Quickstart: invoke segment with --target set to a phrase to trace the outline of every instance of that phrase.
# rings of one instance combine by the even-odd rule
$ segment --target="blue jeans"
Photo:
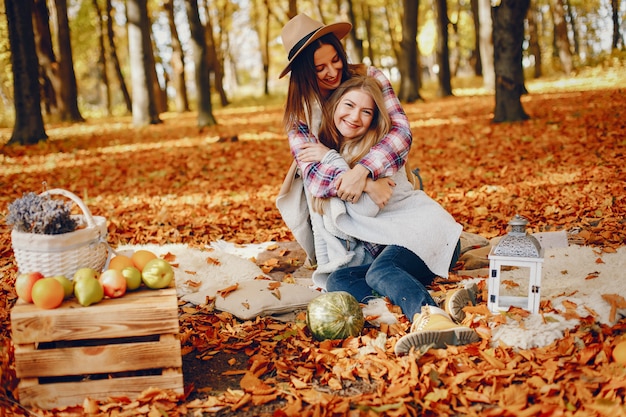
[[[412,321],[415,314],[421,312],[421,307],[425,305],[437,306],[425,286],[431,284],[435,276],[420,258],[408,249],[399,246],[391,245],[386,247],[371,264],[366,264],[354,267],[347,267],[339,269],[330,274],[327,283],[327,291],[345,291],[353,295],[358,301],[365,302],[368,297],[379,295],[388,297],[392,303],[399,306],[406,317]],[[457,244],[457,250],[452,260],[451,267],[455,264],[458,257],[460,246]]]

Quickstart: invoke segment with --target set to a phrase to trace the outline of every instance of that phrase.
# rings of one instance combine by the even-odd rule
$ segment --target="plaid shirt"
[[[376,258],[382,251],[386,246],[387,245],[383,245],[367,242],[363,242],[365,249],[370,253],[373,258]]]
[[[367,75],[376,77],[382,85],[386,108],[391,118],[392,124],[392,129],[379,143],[372,147],[369,153],[359,162],[370,171],[372,179],[376,180],[381,177],[390,176],[405,164],[412,141],[412,136],[408,119],[389,81],[381,71],[374,67],[368,67]],[[288,134],[291,151],[298,164],[303,175],[305,184],[312,194],[317,197],[335,197],[337,192],[335,179],[346,170],[318,162],[310,163],[303,163],[298,160],[297,151],[301,144],[308,142],[318,142],[317,138],[312,134],[308,126],[301,122],[293,129]]]

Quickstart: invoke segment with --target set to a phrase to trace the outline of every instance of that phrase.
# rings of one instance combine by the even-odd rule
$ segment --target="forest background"
[[[624,47],[626,3],[618,0],[539,0],[517,2],[480,0],[383,2],[375,0],[265,2],[258,0],[175,1],[131,0],[56,1],[34,0],[33,5],[33,34],[26,32],[26,38],[34,36],[37,60],[20,71],[28,72],[37,65],[43,114],[46,121],[80,121],[86,118],[133,113],[133,123],[137,125],[160,122],[159,113],[198,110],[198,124],[204,126],[218,122],[212,115],[212,102],[219,108],[237,103],[268,102],[281,103],[288,83],[276,77],[286,59],[279,35],[281,27],[296,13],[304,12],[324,22],[344,20],[353,22],[354,29],[345,41],[352,62],[367,62],[382,68],[393,82],[402,101],[413,102],[429,95],[428,86],[433,84],[435,96],[448,96],[471,80],[477,94],[494,92],[496,85],[494,63],[494,33],[520,31],[519,45],[511,45],[518,53],[510,67],[521,66],[525,73],[513,74],[522,93],[524,80],[561,74],[569,75],[586,66],[600,64]],[[0,19],[0,115],[0,124],[11,126],[15,116],[10,44],[6,19]],[[511,19],[494,28],[492,12],[508,8],[514,11]],[[14,56],[23,55],[28,43],[23,39]],[[25,10],[27,2],[17,2],[19,11]],[[24,85],[18,85],[18,91],[28,91]]]

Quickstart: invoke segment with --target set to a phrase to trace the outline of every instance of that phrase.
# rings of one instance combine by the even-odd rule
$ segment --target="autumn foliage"
[[[209,393],[188,385],[186,397],[152,389],[136,399],[116,398],[108,402],[86,401],[82,406],[59,415],[78,415],[83,412],[128,415],[192,415],[196,412],[214,413],[221,409],[236,416],[253,407],[270,406],[269,416],[377,415],[398,416],[480,415],[484,416],[625,415],[626,369],[610,359],[612,347],[625,338],[625,320],[610,328],[596,324],[592,315],[580,318],[582,325],[548,347],[525,350],[490,346],[487,332],[480,343],[396,358],[391,343],[409,327],[404,318],[398,325],[379,329],[367,326],[360,337],[338,342],[315,342],[301,320],[284,324],[265,317],[244,323],[209,306],[195,308],[180,306],[182,352],[210,361],[217,353],[245,354],[246,362],[233,367],[229,374],[240,377],[239,388]],[[38,146],[2,149],[0,208],[4,214],[9,203],[27,191],[42,192],[43,186],[68,189],[83,198],[94,214],[108,218],[109,243],[184,243],[197,247],[219,239],[240,243],[293,240],[273,202],[292,158],[280,125],[281,107],[240,109],[222,109],[215,112],[219,126],[199,131],[193,114],[166,114],[164,123],[139,130],[130,128],[130,119],[90,120],[83,124],[46,127],[51,140]],[[626,242],[626,203],[624,161],[626,146],[626,98],[623,89],[531,93],[521,100],[531,120],[512,124],[492,124],[493,97],[456,97],[405,106],[415,136],[409,162],[420,170],[426,192],[446,207],[467,231],[491,237],[506,233],[507,222],[517,213],[528,218],[531,231],[566,230],[581,243],[609,252]],[[17,297],[12,287],[16,272],[8,227],[3,222],[0,246],[0,313],[2,324],[0,334],[0,406],[26,415],[12,400],[17,381],[12,366],[9,313]],[[488,317],[483,301],[469,317]],[[484,322],[476,319],[477,330],[485,330]],[[39,416],[56,414],[38,409]],[[11,133],[5,129],[0,134],[5,139]]]

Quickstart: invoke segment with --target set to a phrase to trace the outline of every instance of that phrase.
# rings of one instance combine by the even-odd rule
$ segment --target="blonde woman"
[[[313,227],[316,232],[315,248],[318,264],[313,276],[314,282],[328,291],[347,291],[363,302],[374,295],[387,296],[412,322],[411,332],[399,340],[395,348],[397,354],[405,354],[412,348],[465,344],[478,341],[478,336],[472,329],[454,323],[447,312],[436,304],[426,288],[436,276],[446,276],[458,257],[458,243],[462,228],[447,211],[421,190],[416,190],[403,168],[388,178],[368,182],[360,199],[355,202],[345,202],[336,197],[326,198],[316,197],[311,200]],[[373,77],[354,76],[339,87],[328,99],[329,116],[322,120],[319,135],[321,144],[304,149],[299,156],[302,162],[318,161],[323,164],[349,169],[366,155],[390,129],[391,122],[384,106],[384,98],[380,83]],[[369,191],[378,186],[384,181],[394,188],[388,201],[377,203],[371,198]],[[463,289],[456,292],[456,304],[462,306],[470,302],[467,290]]]

